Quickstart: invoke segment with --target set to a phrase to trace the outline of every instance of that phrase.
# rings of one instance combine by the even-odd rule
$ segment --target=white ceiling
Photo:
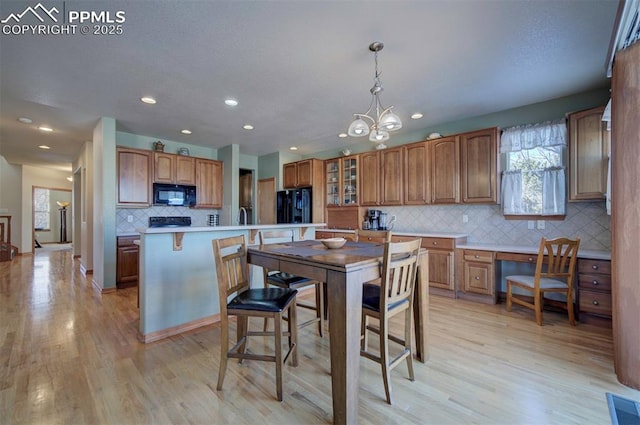
[[[498,111],[608,86],[604,66],[619,1],[591,0],[307,1],[161,1],[46,1],[44,6],[67,10],[124,11],[123,35],[0,35],[0,154],[13,163],[56,166],[70,170],[70,164],[84,142],[92,139],[93,128],[101,115],[116,118],[118,130],[162,139],[216,148],[237,143],[242,153],[260,155],[298,145],[302,154],[362,143],[362,139],[338,139],[337,134],[346,130],[354,114],[368,109],[374,70],[373,54],[367,48],[372,41],[383,41],[386,47],[379,55],[384,105],[392,105],[405,124],[399,132],[414,133],[436,124]],[[36,5],[37,1],[1,1],[0,19]],[[225,97],[235,97],[241,104],[233,109],[223,104]],[[152,107],[139,101],[142,96],[154,96],[159,102]],[[56,129],[47,135],[35,128],[44,123]],[[16,119],[24,115],[34,120],[32,125],[21,124]],[[425,117],[413,122],[408,117],[419,110]],[[241,129],[244,123],[255,125],[253,132]],[[191,137],[179,133],[184,127],[193,130]],[[53,147],[48,152],[37,148],[42,143]]]

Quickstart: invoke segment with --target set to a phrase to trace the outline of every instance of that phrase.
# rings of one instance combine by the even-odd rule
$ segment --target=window
[[[50,190],[42,188],[34,188],[33,194],[34,224],[34,229],[39,230],[50,230]]]
[[[508,128],[504,132],[501,139],[501,152],[504,156],[505,170],[502,181],[503,211],[505,215],[533,215],[540,216],[565,215],[566,191],[565,169],[564,163],[566,144],[566,126],[563,122],[537,124]]]

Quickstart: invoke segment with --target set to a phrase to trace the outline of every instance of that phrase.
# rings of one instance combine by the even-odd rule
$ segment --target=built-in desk
[[[497,303],[499,299],[504,297],[506,290],[505,276],[516,274],[534,274],[539,247],[487,244],[470,244],[466,243],[456,246],[456,293],[457,297],[485,303]],[[578,261],[576,275],[576,302],[579,321],[611,326],[611,291],[610,268],[611,253],[607,251],[580,249],[578,253]]]

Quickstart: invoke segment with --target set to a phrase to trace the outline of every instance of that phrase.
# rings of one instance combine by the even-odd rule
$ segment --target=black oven
[[[153,183],[153,201],[154,205],[183,206],[188,206],[192,207],[196,205],[196,187],[194,186],[178,185]]]

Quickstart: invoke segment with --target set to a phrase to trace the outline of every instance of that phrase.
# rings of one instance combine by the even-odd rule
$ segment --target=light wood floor
[[[0,264],[0,424],[299,424],[332,423],[328,336],[321,340],[311,325],[300,334],[300,365],[296,368],[285,366],[285,402],[275,401],[274,364],[246,361],[242,366],[231,360],[222,393],[215,390],[219,357],[219,327],[213,326],[146,345],[137,342],[136,288],[130,288],[106,295],[96,294],[69,253],[60,251],[20,257]],[[563,314],[545,313],[545,327],[537,327],[531,312],[518,309],[508,315],[503,305],[487,306],[459,300],[431,297],[430,360],[425,364],[415,362],[416,382],[408,382],[406,368],[401,365],[392,372],[393,406],[386,405],[379,365],[361,358],[360,424],[610,424],[605,395],[607,391],[640,401],[640,393],[618,383],[613,372],[611,332],[582,324],[572,329]],[[255,352],[262,348],[260,340],[251,346]]]

